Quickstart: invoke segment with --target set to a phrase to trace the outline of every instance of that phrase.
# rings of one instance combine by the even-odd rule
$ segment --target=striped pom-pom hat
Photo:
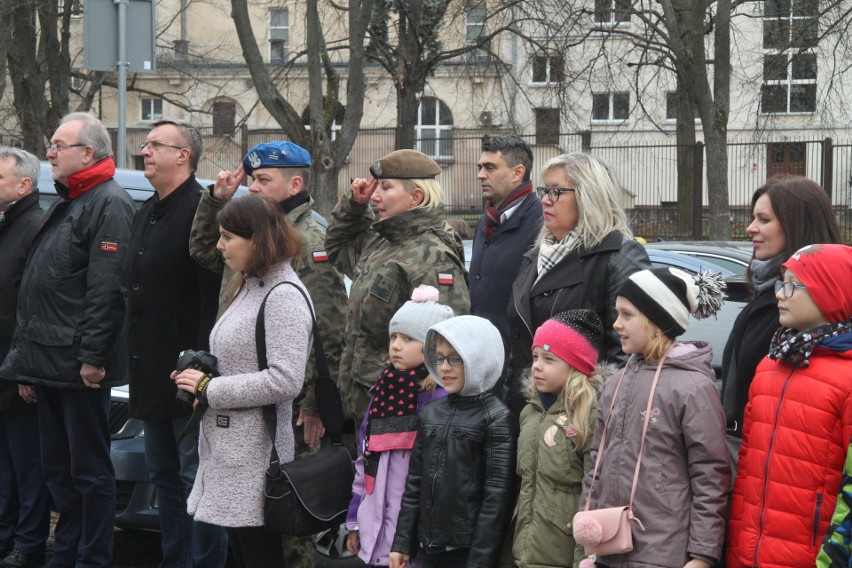
[[[681,270],[671,267],[638,271],[629,276],[619,289],[617,295],[627,298],[652,322],[668,337],[673,339],[684,333],[688,327],[690,314],[703,318],[713,314],[719,309],[724,297],[725,284],[719,273],[703,273],[697,276],[693,276]]]

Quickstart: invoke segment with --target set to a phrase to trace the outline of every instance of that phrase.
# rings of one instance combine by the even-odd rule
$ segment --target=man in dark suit
[[[224,567],[227,553],[227,537],[223,528],[195,521],[187,512],[187,501],[198,466],[198,423],[187,429],[192,406],[175,399],[177,390],[169,375],[174,370],[180,352],[185,349],[208,349],[209,334],[215,320],[219,282],[218,275],[199,266],[190,256],[188,243],[193,219],[203,189],[193,176],[204,148],[201,135],[195,127],[183,120],[162,120],[153,124],[142,148],[145,175],[157,192],[141,206],[134,219],[124,269],[128,287],[130,329],[128,339],[130,358],[130,416],[144,421],[146,461],[149,475],[157,490],[163,559],[160,568]],[[180,439],[185,428],[188,434]]]

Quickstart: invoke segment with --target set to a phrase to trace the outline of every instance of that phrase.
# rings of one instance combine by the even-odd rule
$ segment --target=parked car
[[[718,266],[723,267],[735,274],[745,274],[752,258],[753,252],[753,247],[751,243],[746,241],[665,241],[646,243],[650,255],[651,250],[669,251],[697,259],[705,260]]]

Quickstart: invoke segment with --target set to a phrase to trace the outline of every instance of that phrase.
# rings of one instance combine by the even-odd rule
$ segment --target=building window
[[[674,121],[677,117],[677,99],[679,95],[677,92],[666,92],[666,120]],[[694,104],[693,108],[694,118],[699,121],[700,116],[697,104]]]
[[[486,27],[485,23],[487,12],[484,4],[480,4],[472,7],[467,11],[465,22],[465,46],[479,45],[488,46],[488,42],[483,42],[483,38],[486,34]],[[469,63],[487,63],[490,59],[489,54],[486,49],[476,49],[465,54]]]
[[[535,111],[535,123],[536,145],[559,145],[560,118],[560,110],[557,108],[537,108]]]
[[[213,120],[213,133],[216,135],[230,135],[234,132],[236,123],[236,106],[234,102],[228,101],[213,102],[211,109]]]
[[[626,121],[629,117],[629,112],[630,100],[629,93],[624,92],[622,93],[611,93],[593,94],[592,109],[592,121]]]
[[[538,54],[533,57],[532,66],[532,82],[535,84],[549,84],[562,82],[563,78],[563,59],[561,55]]]
[[[631,0],[595,0],[594,21],[601,24],[613,24],[611,25],[626,23],[630,23],[631,4]]]
[[[763,38],[764,57],[763,66],[763,83],[761,91],[761,112],[765,114],[778,113],[810,113],[816,110],[817,57],[814,50],[818,39],[818,0],[764,0]]]
[[[141,98],[141,121],[155,121],[163,118],[163,98]]]
[[[434,159],[449,160],[453,158],[453,119],[449,107],[442,101],[434,97],[424,97],[421,100],[418,110],[418,119],[416,127],[417,150],[421,151]]]
[[[276,63],[281,64],[287,61],[289,53],[289,12],[288,8],[276,8],[269,10],[269,33],[270,63]]]

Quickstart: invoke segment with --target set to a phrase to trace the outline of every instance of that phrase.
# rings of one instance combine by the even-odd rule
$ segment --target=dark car
[[[651,242],[646,244],[646,248],[650,251],[655,250],[668,251],[706,261],[721,267],[725,268],[735,274],[745,274],[753,255],[753,248],[750,242],[743,241],[667,241],[663,242]]]

